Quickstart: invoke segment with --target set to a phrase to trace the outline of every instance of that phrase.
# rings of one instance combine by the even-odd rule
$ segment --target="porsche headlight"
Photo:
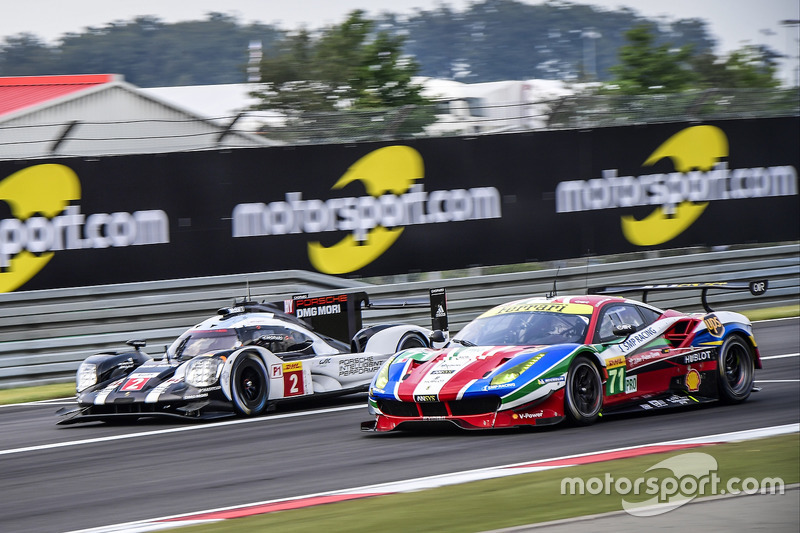
[[[77,372],[76,387],[77,392],[79,393],[97,383],[97,368],[96,364],[85,362],[81,363]]]
[[[196,387],[207,387],[215,384],[218,380],[219,375],[224,363],[219,359],[211,357],[198,357],[188,362],[185,377],[185,381],[190,385]]]
[[[524,362],[514,366],[502,372],[493,378],[490,383],[492,385],[500,385],[512,382],[516,379],[532,366],[540,357],[533,357]]]

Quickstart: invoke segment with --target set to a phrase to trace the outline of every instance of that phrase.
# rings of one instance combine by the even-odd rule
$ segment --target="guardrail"
[[[451,331],[457,331],[478,314],[492,306],[517,297],[547,294],[556,285],[559,294],[582,294],[590,287],[655,283],[770,279],[769,289],[765,295],[753,298],[747,291],[709,293],[709,301],[714,308],[739,310],[796,304],[800,298],[800,243],[760,248],[702,253],[607,263],[591,259],[580,265],[534,271],[375,285],[298,270],[74,288],[0,294],[0,388],[5,388],[71,381],[81,360],[94,353],[121,348],[125,341],[134,338],[147,340],[149,353],[158,353],[183,331],[249,291],[253,299],[271,301],[284,299],[299,293],[327,294],[347,289],[364,290],[374,299],[426,294],[429,288],[447,287]],[[659,307],[690,311],[701,311],[699,296],[690,291],[652,293],[647,301]],[[428,324],[428,312],[410,309],[369,312],[364,322],[396,321]]]

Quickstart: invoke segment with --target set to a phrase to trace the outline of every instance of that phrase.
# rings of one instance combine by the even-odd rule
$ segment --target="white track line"
[[[213,422],[167,429],[146,431],[142,432],[62,442],[18,448],[0,450],[0,456],[21,453],[81,445],[143,437],[215,428],[223,426],[253,423],[267,423],[274,420],[315,415],[333,412],[357,409],[363,409],[366,413],[366,405],[360,405],[345,406],[294,413],[290,413],[250,418],[241,418],[220,422]]]
[[[800,356],[800,353],[792,353],[790,354],[785,354],[769,356],[762,356],[761,359],[762,360],[780,359],[783,358],[796,357]]]

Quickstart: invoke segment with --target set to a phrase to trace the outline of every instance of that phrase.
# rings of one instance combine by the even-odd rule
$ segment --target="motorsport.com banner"
[[[301,269],[348,277],[430,271],[680,247],[785,241],[800,238],[797,168],[800,125],[797,117],[724,121],[702,124],[681,123],[341,145],[320,145],[78,159],[0,161],[0,292],[291,269]]]

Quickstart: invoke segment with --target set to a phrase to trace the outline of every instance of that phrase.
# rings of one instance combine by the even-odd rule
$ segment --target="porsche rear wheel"
[[[405,334],[398,343],[396,351],[400,351],[411,348],[426,347],[430,346],[428,344],[421,334],[415,332],[411,332]]]
[[[564,401],[565,414],[570,421],[578,425],[588,425],[593,423],[598,419],[603,403],[603,389],[602,378],[596,365],[586,356],[576,356],[571,365],[567,377]]]
[[[257,355],[250,353],[244,353],[234,362],[231,374],[231,393],[234,410],[239,414],[245,416],[254,416],[262,414],[266,410],[268,399],[268,382],[266,369],[263,362]]]
[[[754,382],[754,357],[753,352],[749,344],[739,336],[734,335],[727,338],[723,343],[720,349],[718,359],[718,387],[721,400],[726,403],[739,403],[745,401],[749,396],[752,390]]]

